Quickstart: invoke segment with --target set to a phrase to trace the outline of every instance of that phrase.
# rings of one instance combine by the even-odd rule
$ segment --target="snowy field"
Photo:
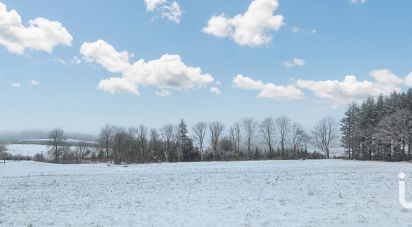
[[[17,155],[19,154],[25,156],[34,156],[35,154],[43,152],[43,155],[46,155],[48,150],[48,146],[44,145],[30,144],[8,144],[7,147],[8,151],[6,152],[13,154],[13,155]]]
[[[398,202],[398,174],[401,170],[407,174],[407,197],[412,201],[412,163],[367,162],[335,160],[306,160],[304,161],[273,161],[186,163],[174,163],[131,165],[127,167],[102,164],[70,165],[57,165],[27,161],[21,162],[9,162],[5,165],[0,165],[0,226],[131,226],[412,226],[412,210],[403,209]]]

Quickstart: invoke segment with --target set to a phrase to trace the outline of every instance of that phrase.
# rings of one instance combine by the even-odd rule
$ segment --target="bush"
[[[306,158],[309,159],[326,159],[326,156],[323,154],[319,153],[315,151],[316,152],[310,153],[308,153]]]
[[[32,157],[30,156],[24,156],[19,154],[15,155],[5,152],[0,152],[0,159],[3,160],[32,160]]]
[[[33,157],[33,161],[40,161],[38,162],[45,161],[46,160],[45,156],[41,153],[36,153]]]

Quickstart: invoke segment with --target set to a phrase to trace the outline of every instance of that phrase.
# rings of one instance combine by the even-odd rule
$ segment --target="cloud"
[[[40,82],[36,80],[31,80],[30,83],[31,86],[36,86],[40,85]]]
[[[74,56],[70,61],[70,63],[76,65],[81,64],[81,60],[76,56]]]
[[[299,27],[295,26],[291,28],[292,33],[298,33],[301,29]]]
[[[241,75],[243,74],[239,74],[234,77],[233,81],[232,81],[235,86],[235,87],[246,90],[259,90],[263,89],[265,85],[264,84],[261,80],[255,80],[249,77],[245,76]]]
[[[270,32],[279,30],[284,24],[282,15],[274,15],[274,11],[278,8],[278,0],[253,0],[244,14],[239,14],[233,17],[227,17],[223,14],[216,16],[212,16],[209,20],[207,26],[202,29],[203,32],[218,37],[227,37],[234,40],[238,44],[242,46],[257,47],[268,44],[272,41],[272,36]]]
[[[215,80],[210,74],[205,73],[198,67],[191,67],[183,63],[180,56],[167,54],[163,55],[158,59],[147,61],[141,59],[133,63],[129,62],[129,53],[126,51],[119,52],[106,42],[102,40],[90,43],[84,43],[81,47],[80,52],[86,61],[99,64],[112,73],[120,73],[122,77],[113,77],[99,82],[98,89],[111,93],[120,92],[126,92],[139,95],[138,86],[153,86],[161,90],[163,94],[172,90],[179,91],[188,91],[197,88],[205,87]]]
[[[124,92],[139,95],[139,92],[136,85],[130,81],[124,78],[111,77],[111,78],[100,81],[98,85],[98,89],[107,92],[114,94],[112,93]]]
[[[81,60],[76,56],[73,57],[69,60],[65,60],[59,57],[52,60],[54,61],[54,62],[66,65],[76,65],[81,64]]]
[[[333,80],[313,81],[315,80],[298,80],[296,84],[300,87],[308,89],[314,92],[317,97],[328,100],[330,102],[335,105],[340,104],[344,104],[352,101],[355,99],[363,98],[368,96],[371,94],[378,94],[379,92],[371,81],[358,81],[356,76],[352,75],[346,75],[343,81]]]
[[[62,64],[66,64],[66,61],[63,59],[59,57],[52,60],[54,61],[54,62]]]
[[[291,28],[291,32],[294,33],[298,33],[313,34],[317,33],[317,30],[315,29],[306,29],[298,27],[299,26],[295,26]]]
[[[166,96],[170,96],[170,94],[171,96],[170,91],[166,90],[159,90],[155,92],[156,95],[166,97]]]
[[[301,90],[292,85],[283,86],[270,83],[266,84],[265,85],[265,86],[258,95],[258,97],[265,98],[270,98],[276,100],[282,98],[286,98],[290,100],[296,100],[305,98]]]
[[[221,94],[221,92],[219,88],[217,87],[211,87],[210,90],[210,92],[217,95]]]
[[[402,87],[407,86],[412,87],[412,72],[408,74],[405,78],[401,78],[388,69],[378,69],[370,72],[370,75],[373,80],[360,80],[354,75],[348,75],[343,78],[343,80],[307,80],[299,79],[295,84],[283,86],[270,83],[265,83],[260,80],[255,80],[249,77],[240,74],[236,75],[232,81],[235,87],[246,90],[255,90],[260,91],[258,97],[277,99],[281,98],[296,99],[300,99],[304,98],[303,92],[299,88],[311,91],[319,98],[325,100],[334,107],[347,104],[353,101],[358,101],[370,96],[377,96],[381,94],[388,94],[394,91],[400,91]]]
[[[169,5],[164,5],[162,10],[161,12],[161,16],[167,19],[176,23],[180,23],[182,12],[180,5],[176,2],[175,1]]]
[[[286,61],[282,64],[284,64],[284,66],[289,68],[297,66],[304,66],[305,64],[305,60],[297,58],[292,58],[294,59]]]
[[[395,85],[401,84],[403,81],[404,80],[400,78],[394,74],[394,73],[387,69],[381,69],[379,70],[375,70],[370,73],[371,76],[378,82],[382,84]]]
[[[412,87],[412,72],[410,73],[406,76],[404,81],[405,83],[405,85]]]
[[[301,90],[292,85],[288,85],[284,86],[271,83],[266,84],[259,80],[255,80],[249,77],[245,76],[241,74],[237,74],[234,78],[232,82],[235,87],[246,90],[259,90],[260,92],[257,97],[262,98],[268,98],[272,99],[277,100],[284,98],[291,100],[303,99],[304,96]]]
[[[162,18],[165,18],[176,23],[180,23],[182,14],[183,14],[182,10],[180,6],[176,1],[162,0],[144,0],[144,2],[146,6],[146,10],[149,12],[155,12],[159,13]]]
[[[396,86],[402,84],[403,80],[395,75],[387,69],[377,70],[371,72],[370,74],[374,79],[374,81],[362,80],[364,81],[359,81],[355,75],[347,75],[342,81],[336,80],[325,80],[321,81],[305,80],[297,80],[297,86],[313,91],[318,98],[326,99],[330,103],[335,106],[347,103],[365,98],[369,96],[376,96],[380,94],[387,94],[395,90],[399,92],[400,88]]]
[[[60,45],[70,46],[73,39],[71,35],[67,30],[60,22],[48,20],[44,18],[36,18],[24,24],[22,23],[21,16],[14,10],[7,11],[7,6],[0,2],[0,45],[3,45],[10,53],[17,54],[23,54],[26,49],[31,49],[51,53],[55,46]]]
[[[355,75],[347,75],[342,81],[336,80],[323,80],[319,81],[309,80],[298,80],[297,85],[302,88],[305,88],[314,92],[317,97],[324,99],[334,106],[350,103],[350,102],[360,100],[370,96],[377,96],[381,94],[388,94],[394,91],[400,91],[402,86],[412,86],[412,72],[408,74],[405,78],[401,78],[388,69],[378,69],[370,72],[370,76],[374,79],[371,81],[367,80],[359,81]]]
[[[11,86],[15,88],[21,88],[21,83],[19,82],[14,82],[16,83],[12,83]]]
[[[125,51],[119,52],[114,49],[115,48],[103,40],[98,40],[95,42],[89,43],[87,42],[83,43],[80,50],[81,55],[84,57],[85,61],[90,62],[95,62],[101,65],[109,71],[114,73],[121,72],[125,71],[130,68],[129,57],[129,53]]]
[[[168,1],[164,0],[144,0],[144,2],[146,6],[146,10],[149,11],[153,11],[160,6],[166,3]]]
[[[351,0],[351,3],[354,4],[363,4],[367,2],[367,0]]]

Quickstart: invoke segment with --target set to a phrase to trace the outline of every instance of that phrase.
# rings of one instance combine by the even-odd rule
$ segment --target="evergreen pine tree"
[[[187,127],[186,124],[183,119],[182,119],[178,126],[178,137],[179,141],[178,142],[178,160],[181,161],[191,161],[194,159],[194,155],[192,151],[193,149],[193,144],[191,139],[188,135]]]

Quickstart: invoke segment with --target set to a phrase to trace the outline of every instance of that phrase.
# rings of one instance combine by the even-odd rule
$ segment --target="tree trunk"
[[[329,148],[326,148],[326,156],[328,160],[330,158],[329,153]]]

